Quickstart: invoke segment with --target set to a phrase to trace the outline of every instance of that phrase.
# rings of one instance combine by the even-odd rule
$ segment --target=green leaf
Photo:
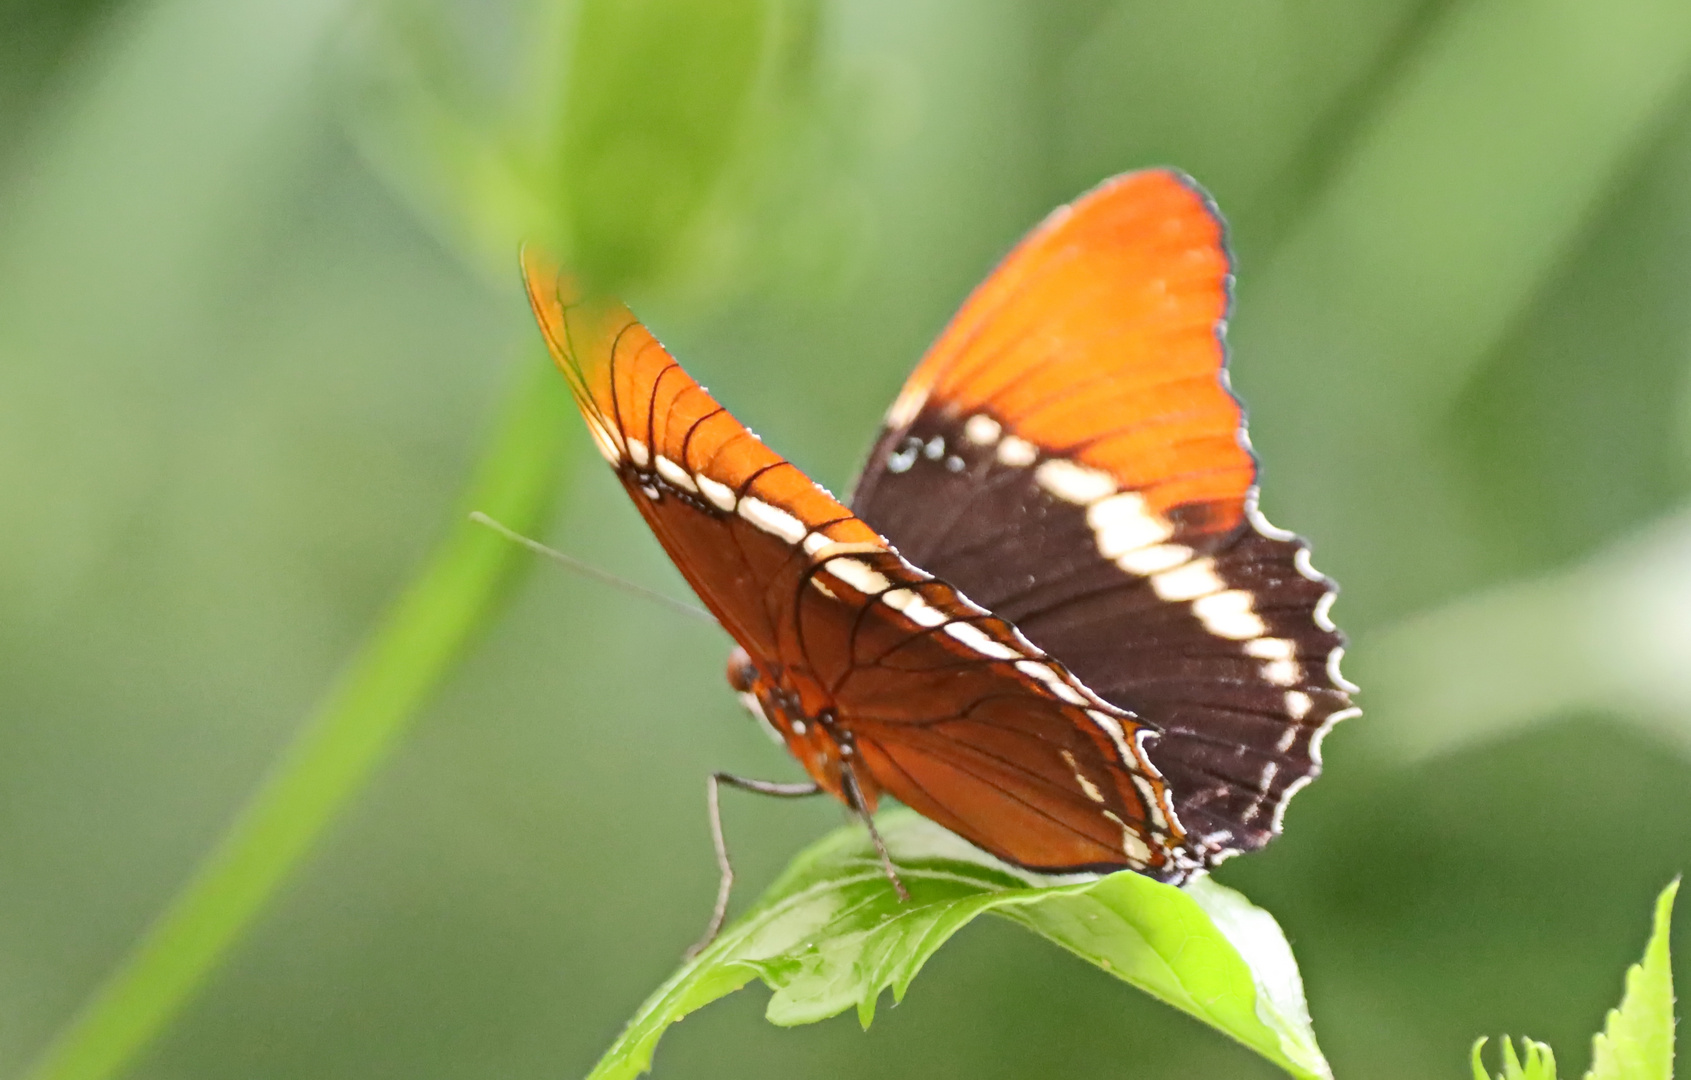
[[[694,1010],[759,978],[773,991],[766,1017],[783,1027],[814,1022],[853,1008],[867,1027],[883,989],[901,1001],[917,971],[946,940],[980,913],[990,912],[1022,924],[1103,969],[1220,1030],[1299,1078],[1330,1078],[1331,1072],[1314,1039],[1293,954],[1273,918],[1231,890],[1204,878],[1181,890],[1131,872],[1061,884],[1005,866],[913,812],[898,810],[876,819],[912,900],[898,902],[861,827],[838,830],[800,855],[757,905],[649,997],[591,1075],[591,1080],[626,1080],[646,1071],[663,1030]]]
[[[1501,1042],[1504,1070],[1498,1076],[1499,1080],[1556,1080],[1555,1060],[1551,1048],[1547,1045],[1522,1037],[1522,1055],[1518,1057],[1511,1042],[1506,1038]],[[1482,1036],[1472,1047],[1472,1066],[1475,1080],[1493,1080],[1483,1065],[1482,1050],[1487,1040]]]
[[[1672,907],[1679,883],[1677,878],[1658,896],[1652,932],[1641,963],[1628,968],[1622,1004],[1609,1012],[1604,1030],[1593,1039],[1593,1064],[1585,1080],[1671,1080],[1673,1059],[1674,1000],[1669,950],[1669,935]]]
[[[1593,1063],[1584,1080],[1672,1080],[1674,1005],[1669,949],[1669,935],[1672,907],[1679,883],[1677,878],[1660,894],[1656,906],[1652,934],[1641,963],[1627,970],[1625,995],[1619,1008],[1610,1010],[1604,1032],[1594,1037]],[[1502,1043],[1503,1070],[1499,1080],[1555,1080],[1555,1061],[1549,1046],[1522,1038],[1523,1056],[1519,1058],[1507,1038]],[[1491,1080],[1482,1062],[1482,1049],[1486,1041],[1483,1037],[1473,1045],[1472,1063],[1475,1080]]]

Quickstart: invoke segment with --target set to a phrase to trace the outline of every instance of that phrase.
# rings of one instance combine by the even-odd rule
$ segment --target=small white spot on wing
[[[736,509],[741,517],[759,529],[792,544],[799,544],[808,532],[802,521],[787,511],[754,497],[748,496],[738,500]]]
[[[649,465],[650,457],[646,444],[637,438],[627,437],[625,441],[629,458],[638,468],[645,468]]]
[[[1123,851],[1131,865],[1136,864],[1140,867],[1148,865],[1151,858],[1151,852],[1136,832],[1124,823],[1120,817],[1110,810],[1104,810],[1102,814],[1121,828]]]
[[[890,588],[891,583],[884,575],[858,559],[847,557],[835,557],[827,561],[822,568],[825,572],[867,595],[874,596],[886,591]]]
[[[1040,661],[1024,659],[1014,664],[1018,671],[1042,684],[1060,699],[1071,704],[1085,706],[1088,700],[1063,679],[1056,670],[1049,665]]]
[[[1213,559],[1206,557],[1189,562],[1176,568],[1151,575],[1150,581],[1157,596],[1163,600],[1172,602],[1191,601],[1222,592],[1225,586],[1216,572]]]
[[[896,474],[906,472],[914,465],[918,452],[918,445],[910,444],[888,455],[887,460],[887,467],[888,471]]]
[[[1080,505],[1089,505],[1115,492],[1117,486],[1110,474],[1061,458],[1054,458],[1041,463],[1035,471],[1036,482],[1050,494],[1065,501]]]
[[[965,438],[971,443],[978,446],[989,446],[997,442],[1002,432],[1002,428],[998,421],[985,414],[975,414],[966,421],[964,427]]]
[[[1301,721],[1311,710],[1313,702],[1308,694],[1299,690],[1288,690],[1285,695],[1285,708],[1291,719],[1295,721]]]
[[[1291,659],[1295,657],[1295,644],[1290,640],[1281,638],[1261,637],[1246,642],[1243,648],[1246,655],[1257,658],[1274,660],[1283,659]]]
[[[1105,800],[1101,790],[1084,775],[1072,753],[1066,749],[1061,749],[1060,755],[1070,769],[1085,795],[1095,803],[1103,804]]]
[[[1247,655],[1270,661],[1261,668],[1261,675],[1272,684],[1285,687],[1295,686],[1302,678],[1302,669],[1296,660],[1296,645],[1291,640],[1282,638],[1260,637],[1245,642],[1244,651]]]
[[[701,474],[695,477],[700,493],[717,508],[726,512],[732,512],[735,508],[738,500],[732,489],[726,485]]]
[[[1200,835],[1199,842],[1207,849],[1213,851],[1219,850],[1228,841],[1233,840],[1233,832],[1227,828]],[[1215,861],[1222,861],[1219,857]]]
[[[698,489],[693,477],[689,472],[665,456],[659,455],[656,459],[655,469],[658,475],[675,487],[687,491],[697,493]]]
[[[1191,548],[1177,544],[1160,544],[1124,553],[1114,561],[1118,567],[1137,576],[1149,576],[1177,567],[1191,559],[1194,553]]]
[[[952,621],[944,624],[944,633],[976,652],[991,659],[1000,660],[1013,660],[1021,655],[1018,651],[994,639],[972,623]]]
[[[909,589],[899,588],[882,593],[879,598],[889,606],[919,625],[927,627],[939,626],[947,622],[947,616],[929,604],[919,594]]]
[[[1242,590],[1229,590],[1200,597],[1192,603],[1193,611],[1212,634],[1229,639],[1240,640],[1263,636],[1267,628],[1261,618],[1254,612],[1252,595]]]
[[[1033,444],[1014,435],[1004,437],[999,444],[996,454],[997,459],[1001,464],[1011,467],[1022,468],[1033,464],[1038,459],[1038,450]]]
[[[1241,815],[1241,821],[1249,823],[1259,816],[1264,802],[1272,784],[1279,770],[1277,762],[1270,761],[1264,764],[1258,787],[1259,796]],[[1274,817],[1278,821],[1278,811]],[[1276,824],[1275,831],[1279,828]]]
[[[1088,506],[1086,513],[1087,522],[1093,532],[1100,553],[1105,559],[1115,560],[1126,553],[1159,544],[1170,537],[1174,530],[1169,522],[1149,509],[1143,496],[1137,492],[1123,492],[1102,498]]]

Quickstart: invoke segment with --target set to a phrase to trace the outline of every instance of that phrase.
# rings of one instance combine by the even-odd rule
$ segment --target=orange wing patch
[[[831,543],[885,545],[885,541],[829,494],[754,436],[695,382],[626,306],[615,300],[581,296],[575,284],[538,253],[529,248],[523,252],[523,266],[529,297],[557,364],[566,377],[600,452],[613,464],[655,470],[662,478],[725,513],[741,513],[799,543],[815,524]]]
[[[1230,270],[1220,219],[1204,196],[1171,171],[1156,170],[1118,177],[1056,212],[1018,246],[968,300],[917,368],[887,416],[889,429],[905,429],[925,407],[953,410],[959,418],[984,413],[1039,450],[1109,474],[1119,489],[1141,492],[1149,509],[1162,513],[1181,504],[1220,504],[1228,509],[1206,523],[1218,532],[1242,521],[1244,497],[1255,480],[1255,463],[1239,439],[1243,413],[1220,376],[1226,359],[1221,334],[1229,303]]]

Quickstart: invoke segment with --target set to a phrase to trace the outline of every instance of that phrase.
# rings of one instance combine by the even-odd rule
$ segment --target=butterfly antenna
[[[509,540],[535,553],[548,558],[575,572],[626,592],[659,603],[685,615],[714,624],[718,621],[705,609],[618,577],[521,534],[479,511],[468,514],[471,521],[488,528]]]

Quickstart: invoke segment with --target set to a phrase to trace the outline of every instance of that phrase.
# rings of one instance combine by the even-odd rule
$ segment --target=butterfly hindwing
[[[1342,641],[1328,617],[1334,586],[1310,567],[1305,542],[1268,524],[1256,510],[1256,467],[1245,440],[1243,411],[1228,389],[1222,340],[1231,278],[1221,221],[1205,196],[1180,175],[1160,170],[1119,177],[1055,213],[1019,246],[965,304],[896,400],[852,500],[853,509],[908,557],[1009,621],[1098,695],[1161,732],[1148,750],[1169,786],[1194,857],[1209,862],[1263,845],[1277,830],[1286,799],[1319,771],[1320,737],[1332,722],[1353,712],[1336,662]]]

